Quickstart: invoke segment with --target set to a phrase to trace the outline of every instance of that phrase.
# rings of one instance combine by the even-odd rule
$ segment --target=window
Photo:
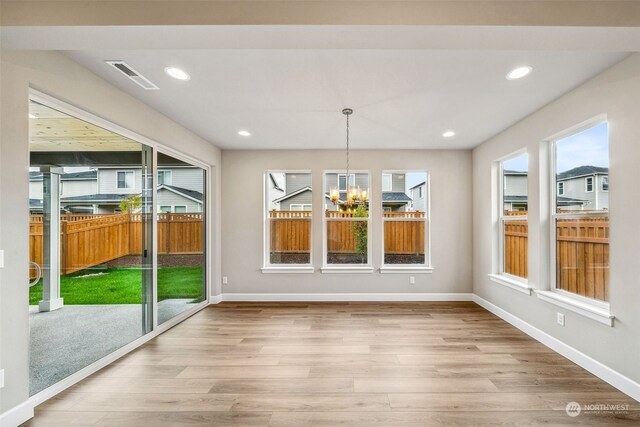
[[[370,266],[369,248],[370,222],[369,202],[368,198],[369,192],[369,174],[364,172],[350,174],[350,180],[349,191],[341,186],[346,175],[328,171],[324,176],[324,193],[327,200],[327,208],[324,216],[325,238],[324,247],[324,266]],[[347,193],[355,195],[349,200]],[[337,183],[339,187],[339,191],[335,188]]]
[[[387,174],[403,182],[404,191],[381,193],[383,229],[383,267],[401,267],[405,266],[418,267],[427,267],[429,263],[427,254],[428,240],[428,207],[423,199],[412,199],[410,195],[416,193],[412,191],[419,184],[421,189],[427,181],[427,173],[423,171],[413,172],[395,172]]]
[[[558,182],[557,185],[557,195],[561,196],[564,195],[564,182]]]
[[[601,190],[605,192],[608,192],[609,190],[609,181],[608,176],[603,176],[601,179]]]
[[[386,192],[391,191],[393,187],[392,182],[393,175],[391,174],[383,174],[382,177],[382,191]]]
[[[171,213],[172,209],[172,207],[170,206],[162,205],[164,206],[160,206],[159,209],[161,213]]]
[[[172,171],[168,170],[162,170],[158,171],[158,185],[172,185]]]
[[[290,206],[290,210],[293,211],[311,211],[312,209],[312,205],[310,204],[291,204]]]
[[[585,178],[585,191],[588,192],[593,192],[593,177],[589,177]]]
[[[608,122],[602,122],[596,125],[554,141],[552,145],[556,181],[562,179],[567,183],[563,197],[556,196],[553,201],[552,212],[553,235],[551,244],[552,252],[552,289],[562,294],[584,299],[595,304],[607,302],[609,297],[609,230],[608,197],[601,195],[585,195],[579,185],[572,185],[573,182],[579,183],[588,174],[593,176],[586,177],[585,184],[586,192],[594,192],[594,177],[598,174],[608,174],[609,164]]]
[[[174,209],[174,213],[186,213],[187,211],[187,207],[185,206],[175,206]]]
[[[286,171],[270,171],[265,174],[265,240],[264,271],[271,267],[294,266],[309,266],[311,262],[311,232],[312,210],[312,177],[310,172]],[[276,188],[272,185],[273,180],[281,184]]]
[[[418,196],[420,199],[424,198],[423,190],[424,190],[423,186],[420,186],[418,189]]]
[[[499,252],[499,274],[518,280],[527,280],[528,274],[528,154],[524,153],[513,156],[500,162],[501,184],[499,206],[500,213],[499,223],[500,240]]]
[[[117,171],[117,189],[134,189],[134,171]]]
[[[342,191],[346,191],[346,174],[339,174],[338,177],[338,182],[339,190]],[[355,187],[355,174],[349,174],[349,186],[351,187]]]

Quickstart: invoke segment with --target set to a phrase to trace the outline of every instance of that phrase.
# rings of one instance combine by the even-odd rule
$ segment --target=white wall
[[[469,293],[471,289],[471,151],[359,151],[351,154],[351,167],[355,170],[371,170],[372,216],[372,254],[374,267],[379,268],[382,260],[381,214],[382,208],[380,203],[381,175],[383,170],[425,170],[430,173],[431,195],[433,274],[416,274],[416,285],[409,285],[409,274],[385,275],[376,272],[369,274],[323,274],[318,271],[312,274],[264,274],[260,272],[263,262],[263,226],[264,196],[263,173],[268,170],[312,170],[313,188],[322,188],[323,169],[334,170],[344,168],[345,151],[313,150],[279,151],[223,151],[223,261],[223,275],[228,276],[228,283],[222,290],[226,293]],[[322,191],[313,191],[312,260],[317,269],[322,265],[322,217],[325,200]]]
[[[545,107],[473,150],[473,242],[474,292],[481,297],[635,381],[640,381],[640,323],[638,271],[637,266],[640,255],[640,228],[635,226],[640,208],[640,170],[637,166],[640,155],[640,55],[635,54]],[[548,227],[549,214],[546,199],[540,197],[541,141],[555,134],[603,113],[607,114],[609,123],[610,157],[610,184],[610,307],[617,320],[613,328],[559,308],[533,296],[528,296],[490,281],[487,276],[492,270],[492,256],[495,252],[497,227],[492,214],[497,208],[492,205],[492,161],[523,148],[529,151],[529,284],[543,289],[548,283],[547,249],[549,237],[544,227]],[[556,312],[566,313],[566,327],[561,327],[556,324]]]
[[[2,51],[1,64],[1,107],[0,149],[2,153],[0,160],[0,248],[6,250],[5,268],[0,270],[0,363],[5,372],[5,387],[0,390],[0,414],[22,404],[28,397],[28,349],[29,333],[28,310],[28,289],[25,276],[28,266],[28,197],[29,185],[28,108],[29,86],[85,110],[141,135],[215,166],[210,183],[215,186],[215,194],[219,194],[220,150],[134,98],[120,91],[76,63],[56,52],[38,52]],[[215,226],[213,235],[207,237],[214,243],[218,240],[214,231],[220,227],[219,200],[210,200],[209,206],[216,215],[212,216]],[[219,293],[219,254],[213,261],[212,285],[215,294]],[[220,253],[218,244],[213,245],[215,255]]]

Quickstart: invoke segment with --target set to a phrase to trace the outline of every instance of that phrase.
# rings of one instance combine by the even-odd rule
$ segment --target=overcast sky
[[[557,141],[557,159],[556,172],[559,173],[572,169],[579,166],[592,166],[609,167],[608,130],[608,126],[606,122]],[[508,170],[523,171],[528,171],[528,156],[525,154],[504,162],[504,169]]]

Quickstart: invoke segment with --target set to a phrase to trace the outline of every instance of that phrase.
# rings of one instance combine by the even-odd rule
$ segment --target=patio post
[[[63,307],[63,300],[60,296],[60,186],[60,176],[63,172],[62,168],[50,166],[42,166],[40,169],[43,174],[43,288],[42,299],[39,303],[39,312],[49,312]]]

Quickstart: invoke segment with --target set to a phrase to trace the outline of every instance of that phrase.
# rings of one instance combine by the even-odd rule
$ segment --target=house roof
[[[503,174],[504,173],[506,175],[519,175],[524,176],[528,175],[528,172],[526,171],[505,170],[504,170]]]
[[[91,170],[87,171],[77,172],[62,174],[61,177],[61,181],[82,180],[97,180],[97,170]],[[30,181],[41,181],[43,178],[43,173],[36,171],[30,171],[29,174]]]
[[[296,195],[303,193],[303,192],[312,191],[312,187],[307,186],[287,194],[277,199],[273,200],[273,203],[277,203],[290,198]]]
[[[558,174],[557,175],[557,180],[564,180],[579,177],[597,174],[608,174],[609,169],[605,167],[589,166],[580,166]]]
[[[382,202],[388,204],[405,204],[413,200],[403,192],[382,192]],[[346,192],[339,192],[339,201],[345,201],[347,197]],[[325,193],[325,198],[330,198],[329,194]]]
[[[587,200],[571,198],[567,197],[559,196],[557,199],[557,203],[562,205],[577,204],[586,204]],[[505,195],[503,198],[505,202],[511,203],[512,202],[528,202],[528,196],[520,195]]]
[[[201,203],[203,200],[203,193],[197,191],[174,186],[170,185],[163,184],[158,187],[158,190],[163,189],[163,188],[191,199],[197,202]]]
[[[29,202],[29,208],[32,209],[43,209],[43,201],[39,199],[31,199],[30,197]]]
[[[422,181],[422,182],[418,184],[413,186],[414,187],[410,187],[410,190],[421,186],[425,184],[426,182],[427,181]]]
[[[84,195],[64,197],[59,200],[63,203],[80,202],[100,203],[107,204],[119,204],[121,200],[122,200],[132,195],[130,194],[110,194],[105,193],[99,194]]]
[[[281,188],[279,184],[273,175],[273,173],[269,173],[269,177],[272,182],[274,189],[284,192],[285,190],[282,188]]]

